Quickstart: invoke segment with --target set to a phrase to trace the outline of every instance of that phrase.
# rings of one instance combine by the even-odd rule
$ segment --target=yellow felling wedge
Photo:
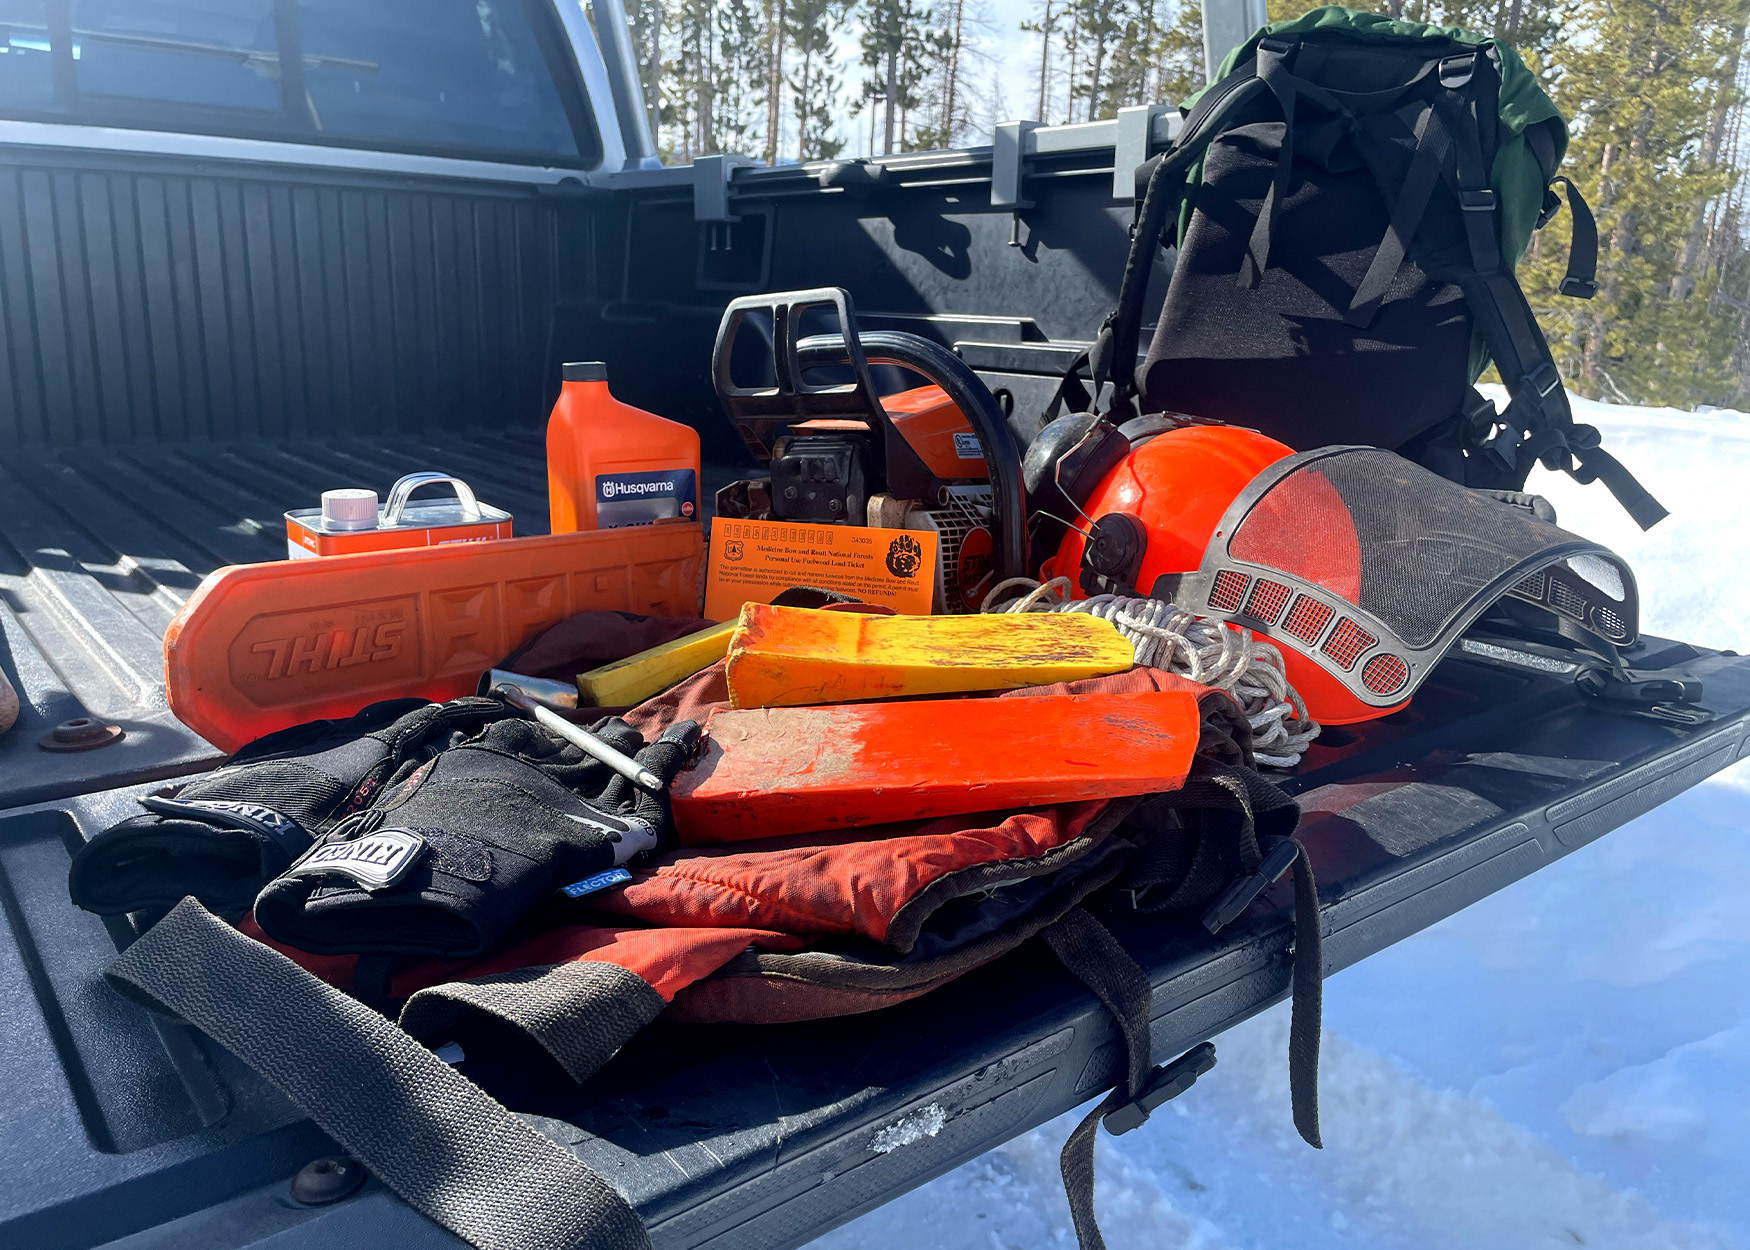
[[[942,616],[878,615],[746,604],[728,650],[727,679],[732,708],[811,705],[910,696],[997,690],[1075,680],[1129,670],[1133,662],[1133,646],[1108,622],[1079,613],[1036,613]]]
[[[640,703],[723,658],[738,623],[730,621],[672,641],[578,675],[576,679],[580,706],[627,707]]]

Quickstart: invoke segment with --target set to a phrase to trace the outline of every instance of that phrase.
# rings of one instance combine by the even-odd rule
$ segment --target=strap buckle
[[[1492,213],[1496,207],[1496,194],[1492,188],[1462,190],[1460,194],[1461,208],[1466,212],[1475,212]]]
[[[1215,1067],[1216,1057],[1214,1045],[1206,1040],[1171,1062],[1154,1067],[1146,1084],[1133,1100],[1115,1108],[1101,1117],[1102,1124],[1112,1135],[1120,1135],[1140,1126],[1154,1110],[1187,1090],[1203,1075]]]
[[[1553,362],[1545,361],[1521,379],[1522,385],[1531,387],[1540,399],[1548,396],[1561,386],[1561,378]]]
[[[1498,421],[1498,411],[1493,401],[1472,388],[1461,415],[1468,437],[1467,442],[1479,443],[1490,435]]]
[[[1235,881],[1223,895],[1202,914],[1201,922],[1210,933],[1214,934],[1238,917],[1266,888],[1281,878],[1293,864],[1300,850],[1300,845],[1291,838],[1284,838],[1266,855],[1253,873]]]
[[[1599,288],[1599,284],[1594,280],[1571,275],[1563,277],[1558,289],[1560,294],[1567,297],[1585,300],[1593,299]]]
[[[1587,695],[1616,710],[1679,724],[1704,725],[1715,717],[1712,711],[1698,704],[1704,693],[1703,683],[1688,672],[1652,671],[1625,669],[1613,673],[1600,669],[1586,669],[1576,676],[1575,683]]]
[[[1468,84],[1474,75],[1476,55],[1474,51],[1446,57],[1440,63],[1438,73],[1440,85],[1449,90],[1456,90]]]

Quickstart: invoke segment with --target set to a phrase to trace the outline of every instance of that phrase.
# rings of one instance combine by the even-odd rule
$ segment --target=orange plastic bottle
[[[620,402],[609,393],[605,363],[573,362],[562,365],[562,388],[546,429],[551,532],[558,533],[646,524],[668,518],[699,519],[700,437],[693,428]]]

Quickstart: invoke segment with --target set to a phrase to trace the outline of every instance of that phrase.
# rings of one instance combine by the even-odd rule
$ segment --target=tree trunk
[[[1044,12],[1040,27],[1042,41],[1039,74],[1039,98],[1036,117],[1041,123],[1047,122],[1048,96],[1048,74],[1050,62],[1050,48],[1053,20],[1051,0],[1046,0]]]
[[[1136,104],[1154,104],[1157,93],[1158,63],[1156,44],[1156,12],[1158,0],[1144,0],[1144,23],[1143,46],[1145,61],[1140,84],[1140,98],[1132,102]]]
[[[1096,29],[1092,33],[1094,43],[1088,89],[1088,108],[1086,121],[1096,120],[1099,109],[1099,95],[1107,38],[1106,32],[1102,29]]]
[[[1733,97],[1741,63],[1746,23],[1740,19],[1733,30],[1730,53],[1720,79],[1715,102],[1701,142],[1699,164],[1711,170],[1718,166],[1728,121],[1735,106]],[[1670,296],[1677,300],[1686,300],[1693,294],[1698,276],[1697,262],[1708,227],[1710,205],[1704,204],[1699,206],[1683,246],[1677,270],[1672,280]]]
[[[767,0],[768,38],[765,161],[768,166],[776,163],[778,149],[781,103],[785,0]]]
[[[798,106],[796,110],[798,126],[798,136],[797,158],[799,162],[807,161],[808,127],[808,108],[812,59],[812,51],[805,51],[800,71],[800,77],[798,85]]]
[[[1070,11],[1072,19],[1065,43],[1066,77],[1066,103],[1063,124],[1069,124],[1074,121],[1073,112],[1075,97],[1075,82],[1076,60],[1079,51],[1081,28],[1081,15],[1079,10],[1072,7]]]
[[[886,73],[886,87],[883,155],[891,155],[894,150],[895,111],[898,88],[898,54],[897,37],[887,50]]]
[[[942,121],[944,146],[952,146],[957,132],[956,120],[958,63],[963,37],[963,23],[965,0],[954,0],[954,21],[945,74],[945,84]]]

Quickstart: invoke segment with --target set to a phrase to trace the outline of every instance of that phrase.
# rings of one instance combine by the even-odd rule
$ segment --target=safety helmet
[[[1536,605],[1606,644],[1632,643],[1638,624],[1633,572],[1614,554],[1522,509],[1452,483],[1390,452],[1368,447],[1333,447],[1298,453],[1261,433],[1230,426],[1197,424],[1168,428],[1137,441],[1093,487],[1041,576],[1069,578],[1076,597],[1106,592],[1150,595],[1265,636],[1283,652],[1285,674],[1320,724],[1343,726],[1399,711],[1431,669],[1482,611],[1505,597]]]

